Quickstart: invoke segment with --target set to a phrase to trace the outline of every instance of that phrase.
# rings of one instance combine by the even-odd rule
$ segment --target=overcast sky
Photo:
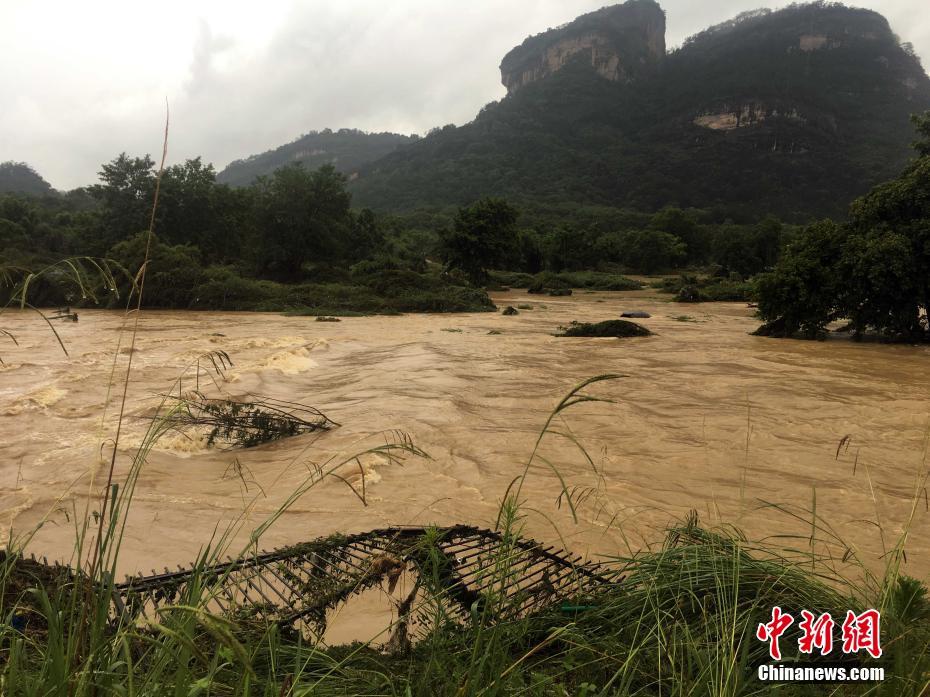
[[[527,37],[606,4],[605,0],[267,0],[258,3],[233,0],[161,0],[156,4],[122,0],[0,0],[0,160],[27,161],[56,188],[65,189],[94,182],[100,165],[125,150],[131,154],[159,153],[166,97],[171,107],[170,161],[201,155],[221,170],[229,161],[275,147],[314,129],[348,127],[422,134],[435,125],[466,123],[485,104],[504,96],[498,68],[502,55]],[[663,0],[668,19],[668,47],[707,26],[765,4],[756,0]],[[857,3],[883,13],[903,40],[912,42],[925,63],[930,65],[930,14],[926,0],[874,0]]]

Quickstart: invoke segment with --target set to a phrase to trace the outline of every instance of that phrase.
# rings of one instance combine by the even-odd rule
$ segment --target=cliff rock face
[[[502,81],[509,93],[556,72],[573,60],[588,62],[600,76],[615,82],[630,82],[640,75],[651,73],[660,65],[665,55],[665,14],[659,5],[651,0],[629,0],[623,4],[608,7],[582,16],[570,23],[529,38],[506,55],[501,64]]]
[[[780,118],[804,124],[805,120],[796,108],[779,108],[757,100],[750,100],[745,102],[735,103],[723,103],[719,108],[706,111],[693,119],[693,124],[714,130],[726,131],[749,127],[763,123],[767,120]]]

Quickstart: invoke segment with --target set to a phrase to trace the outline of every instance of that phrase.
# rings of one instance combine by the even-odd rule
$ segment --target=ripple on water
[[[44,410],[60,402],[64,397],[68,395],[68,391],[54,386],[46,386],[27,394],[19,397],[13,400],[12,404],[2,412],[5,415],[16,415],[28,411],[33,411]]]

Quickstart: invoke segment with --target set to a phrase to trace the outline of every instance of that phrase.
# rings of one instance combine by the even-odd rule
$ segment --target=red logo
[[[864,649],[874,658],[879,658],[882,654],[882,649],[880,645],[880,613],[873,608],[857,615],[852,611],[848,611],[842,626],[843,643],[842,647],[843,653],[856,653]]]
[[[793,622],[794,620],[790,614],[782,613],[781,608],[775,605],[772,610],[772,618],[769,623],[759,624],[756,634],[757,638],[761,641],[769,641],[769,652],[771,657],[775,660],[781,660],[781,654],[779,644],[779,639]]]
[[[815,619],[815,615],[807,610],[802,610],[801,614],[803,618],[798,626],[803,632],[798,642],[800,653],[811,654],[815,648],[819,650],[821,655],[827,655],[833,650],[833,628],[835,623],[829,613],[824,613]]]
[[[880,613],[872,608],[858,614],[848,610],[842,626],[842,652],[848,654],[854,654],[864,650],[875,659],[881,657],[882,653],[880,642]],[[802,633],[798,641],[799,652],[803,654],[812,654],[816,649],[824,657],[833,651],[834,642],[833,631],[836,624],[829,612],[817,615],[805,609],[801,611],[802,620],[797,624]],[[769,642],[769,654],[773,660],[780,661],[782,656],[778,640],[794,622],[794,617],[775,606],[772,610],[771,621],[757,625],[756,637],[760,640]]]

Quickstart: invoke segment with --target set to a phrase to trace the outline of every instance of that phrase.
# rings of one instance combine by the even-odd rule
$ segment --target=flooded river
[[[930,351],[925,347],[771,340],[748,335],[757,324],[745,304],[677,305],[647,290],[630,293],[579,293],[562,299],[515,292],[494,295],[498,305],[532,304],[513,317],[494,313],[345,318],[337,324],[259,313],[144,312],[141,316],[118,460],[117,481],[121,481],[155,406],[187,366],[207,351],[226,350],[234,363],[215,384],[202,374],[199,386],[212,396],[259,395],[313,405],[342,426],[327,433],[300,436],[246,450],[211,449],[202,441],[170,433],[155,446],[141,474],[122,549],[120,571],[160,569],[190,561],[215,532],[245,515],[237,546],[328,458],[359,452],[404,432],[431,457],[392,463],[371,455],[346,467],[342,476],[360,492],[364,482],[366,506],[345,483],[331,478],[307,490],[263,536],[261,548],[392,524],[465,523],[492,525],[507,484],[521,472],[549,412],[574,385],[595,374],[616,373],[626,376],[588,390],[613,402],[576,406],[552,427],[585,445],[590,461],[564,436],[547,437],[523,489],[528,535],[593,556],[621,554],[659,540],[665,525],[695,509],[705,523],[736,523],[755,539],[778,534],[801,534],[797,547],[809,545],[811,508],[873,567],[915,509],[906,571],[925,579],[930,573],[930,516],[923,498],[914,506],[916,476],[925,469],[930,417]],[[4,313],[0,326],[13,332],[20,345],[0,339],[0,524],[20,535],[40,526],[28,548],[41,556],[68,560],[74,542],[74,510],[84,510],[93,474],[99,492],[115,430],[121,385],[110,386],[111,370],[126,370],[128,336],[117,346],[123,316],[114,312],[82,310],[79,323],[56,324],[68,356],[36,314]],[[640,321],[657,336],[637,339],[563,339],[552,336],[560,324],[615,318],[623,310],[643,310],[653,317]],[[577,501],[577,523],[560,495],[560,481],[546,463],[556,467]],[[794,507],[808,521],[794,519],[768,504]],[[192,372],[181,389],[196,387]]]

